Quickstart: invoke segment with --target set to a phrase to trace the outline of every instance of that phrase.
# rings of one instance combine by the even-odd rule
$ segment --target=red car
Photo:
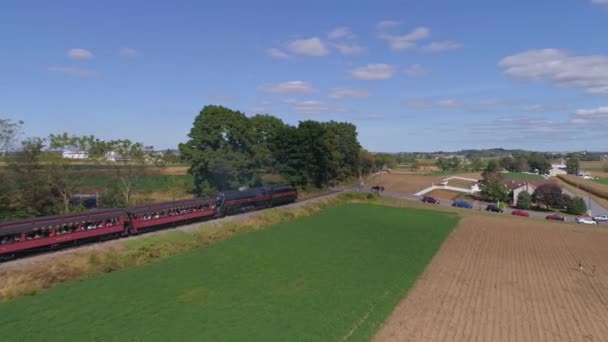
[[[514,210],[513,212],[512,210],[512,215],[522,216],[525,217],[529,217],[530,215],[529,213],[524,211],[518,210]]]
[[[547,221],[548,220],[565,221],[566,219],[565,217],[560,215],[554,214],[546,216]]]
[[[423,196],[421,200],[421,201],[425,203],[440,204],[440,202],[439,200],[434,198],[430,196]]]

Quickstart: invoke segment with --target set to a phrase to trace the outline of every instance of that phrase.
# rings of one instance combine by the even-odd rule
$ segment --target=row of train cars
[[[0,262],[12,259],[20,256],[52,250],[84,243],[111,239],[133,235],[186,223],[205,220],[292,203],[296,201],[298,194],[296,189],[286,185],[276,185],[248,189],[241,191],[229,191],[210,197],[204,197],[118,209],[98,210],[74,214],[44,217],[10,222],[0,222]]]

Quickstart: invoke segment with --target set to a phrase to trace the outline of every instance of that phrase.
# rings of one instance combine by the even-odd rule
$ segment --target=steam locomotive
[[[204,197],[118,209],[98,210],[74,214],[42,217],[32,219],[7,222],[0,222],[0,261],[8,260],[23,255],[62,248],[89,242],[100,241],[138,234],[176,225],[222,217],[291,203],[296,201],[298,194],[295,188],[283,185],[252,188],[241,191],[227,191],[212,197]]]

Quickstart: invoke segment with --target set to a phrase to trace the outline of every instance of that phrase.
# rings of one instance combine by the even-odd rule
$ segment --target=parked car
[[[596,216],[593,218],[595,221],[599,221],[604,222],[608,221],[608,215],[603,215],[599,216]]]
[[[490,204],[484,209],[487,211],[495,212],[499,213],[503,213],[503,209],[494,204]]]
[[[590,217],[577,217],[576,220],[577,223],[584,224],[596,225],[598,223]]]
[[[529,213],[521,210],[514,210],[513,212],[512,210],[512,215],[520,216],[525,217],[529,217],[530,215]]]
[[[465,208],[472,209],[474,205],[468,202],[464,201],[460,200],[462,201],[457,201],[453,202],[452,206],[461,208]]]
[[[555,214],[550,214],[552,215],[547,215],[546,218],[548,220],[564,221],[567,219],[563,216]]]
[[[440,202],[439,200],[434,198],[435,197],[427,196],[423,196],[421,200],[422,202],[427,203],[436,204],[440,204]]]

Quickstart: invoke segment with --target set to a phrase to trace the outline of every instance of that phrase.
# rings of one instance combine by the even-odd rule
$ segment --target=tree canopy
[[[332,121],[323,123],[310,120],[301,122],[296,126],[287,125],[282,120],[267,114],[259,114],[249,118],[242,113],[225,107],[209,105],[203,108],[195,119],[188,141],[179,146],[183,159],[191,164],[190,171],[194,176],[196,194],[203,194],[249,186],[259,185],[264,174],[278,173],[292,185],[305,188],[309,186],[322,187],[330,180],[342,180],[358,176],[362,167],[360,153],[361,147],[358,141],[356,127],[349,123]]]

